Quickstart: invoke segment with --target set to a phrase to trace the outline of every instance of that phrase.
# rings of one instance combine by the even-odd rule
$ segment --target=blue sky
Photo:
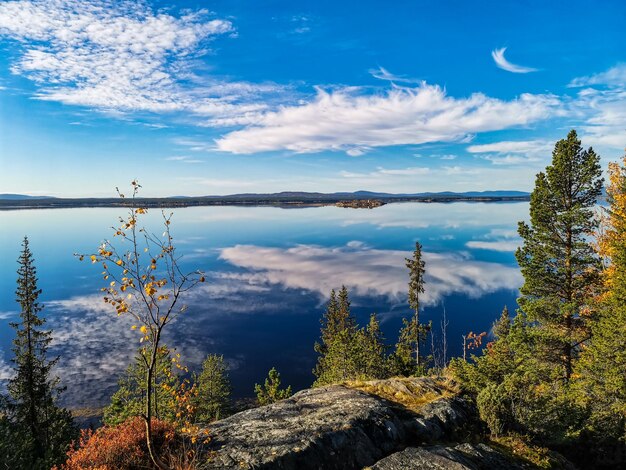
[[[138,177],[147,196],[226,194],[240,192],[377,190],[395,192],[531,189],[535,173],[548,164],[553,143],[575,127],[586,146],[592,145],[602,156],[605,164],[622,156],[626,141],[626,4],[622,1],[480,1],[236,1],[114,1],[18,0],[0,2],[0,192],[70,196],[113,196],[115,189]]]

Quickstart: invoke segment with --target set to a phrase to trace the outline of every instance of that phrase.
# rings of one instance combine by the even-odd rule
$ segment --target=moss
[[[419,379],[412,377],[397,377],[384,380],[363,381],[357,380],[344,382],[342,385],[399,404],[413,411],[418,411],[425,405],[437,400],[454,396],[459,393],[459,387],[452,379],[445,377],[436,377],[429,380]]]

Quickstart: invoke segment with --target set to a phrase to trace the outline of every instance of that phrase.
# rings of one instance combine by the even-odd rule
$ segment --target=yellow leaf
[[[146,333],[147,335],[147,327],[144,325],[140,327],[140,332],[145,335]]]

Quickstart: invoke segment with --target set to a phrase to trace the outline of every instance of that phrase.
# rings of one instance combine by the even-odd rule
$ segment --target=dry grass
[[[516,435],[510,435],[501,437],[492,437],[488,444],[492,447],[504,454],[518,460],[522,460],[533,465],[537,468],[546,469],[557,469],[568,468],[568,463],[566,459],[559,454],[546,448],[531,444],[527,437]]]
[[[413,411],[418,411],[425,405],[437,400],[454,396],[459,393],[459,387],[451,378],[447,377],[418,378],[414,377],[396,377],[383,380],[361,381],[357,380],[344,382],[344,386],[362,391],[366,393],[401,405]]]

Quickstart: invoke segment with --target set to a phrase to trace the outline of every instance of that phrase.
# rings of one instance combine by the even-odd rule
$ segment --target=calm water
[[[273,365],[296,390],[310,386],[315,358],[313,344],[319,334],[319,319],[330,289],[349,286],[354,311],[362,325],[372,311],[379,313],[388,342],[395,343],[402,316],[410,314],[406,301],[407,273],[403,259],[411,255],[416,239],[424,245],[427,274],[424,318],[438,325],[444,306],[449,319],[448,336],[450,354],[460,354],[462,333],[488,330],[505,304],[513,311],[521,279],[513,254],[519,241],[516,235],[516,222],[527,218],[528,203],[463,203],[443,204],[405,203],[388,205],[372,210],[359,210],[330,207],[296,209],[220,207],[178,208],[172,220],[174,242],[183,254],[185,267],[206,270],[208,282],[185,299],[190,309],[173,324],[165,340],[170,347],[176,347],[189,367],[196,369],[207,353],[222,353],[228,362],[236,396],[251,396],[254,382],[260,382]],[[116,378],[124,370],[139,345],[138,334],[130,329],[130,320],[119,319],[101,299],[99,289],[103,284],[98,266],[74,259],[73,252],[92,252],[107,237],[123,210],[82,208],[61,210],[0,211],[0,378],[8,377],[13,333],[8,324],[18,316],[14,298],[17,262],[22,237],[28,234],[35,257],[48,326],[54,329],[53,353],[62,355],[58,372],[67,388],[63,401],[73,406],[104,405],[115,388]],[[150,210],[148,222],[158,233],[159,210]]]

